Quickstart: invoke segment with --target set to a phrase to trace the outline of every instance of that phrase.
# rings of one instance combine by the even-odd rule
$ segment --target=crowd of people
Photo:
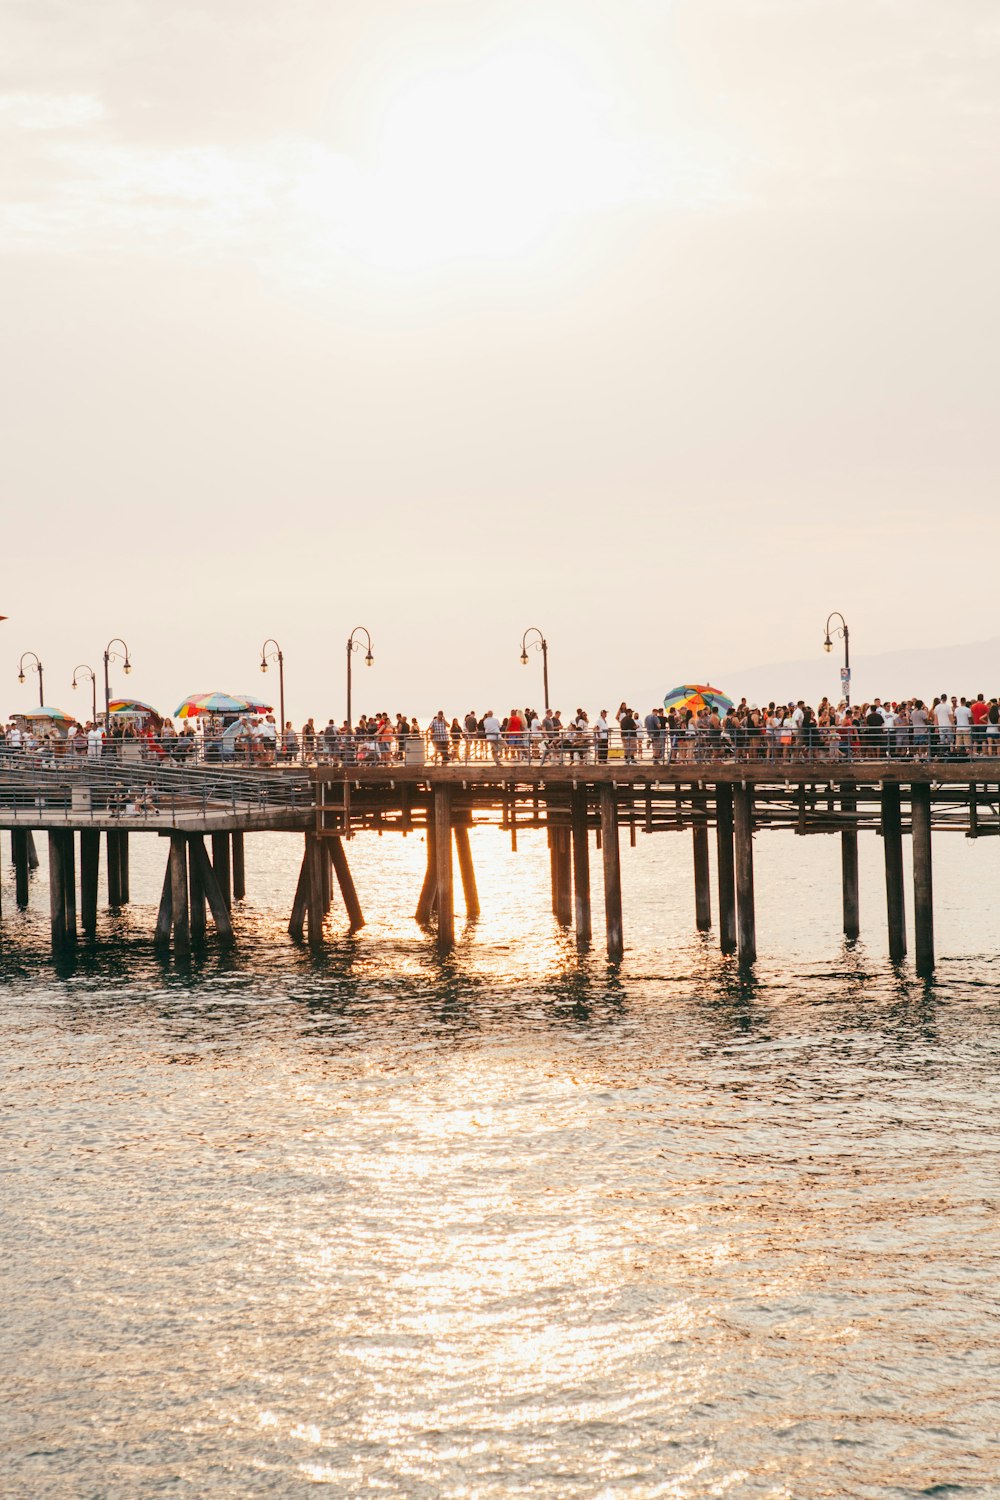
[[[318,727],[312,717],[297,731],[289,720],[280,732],[273,715],[243,715],[222,719],[187,720],[179,729],[168,719],[157,722],[126,718],[107,728],[96,722],[44,727],[15,717],[0,732],[0,750],[8,761],[34,756],[47,764],[109,757],[182,765],[196,761],[261,765],[327,763],[348,765],[475,761],[553,763],[647,762],[655,764],[714,761],[967,758],[1000,756],[1000,700],[981,693],[970,699],[941,693],[928,702],[917,697],[901,701],[877,698],[856,707],[823,698],[816,709],[804,702],[727,705],[663,709],[656,705],[643,716],[623,701],[613,715],[603,708],[593,718],[581,707],[570,714],[514,708],[501,717],[492,708],[455,717],[439,710],[425,726],[406,713],[363,715],[353,724],[332,719]]]

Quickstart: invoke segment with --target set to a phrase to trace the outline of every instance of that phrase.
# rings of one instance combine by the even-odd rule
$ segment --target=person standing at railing
[[[450,728],[443,711],[439,709],[431,722],[430,729],[430,737],[433,751],[442,765],[448,764],[450,756]]]
[[[602,708],[593,726],[593,736],[597,763],[604,764],[608,761],[610,730],[607,710]]]
[[[658,764],[662,763],[663,757],[661,724],[658,710],[654,708],[647,713],[644,722],[644,729],[650,745],[653,763]]]
[[[492,709],[488,709],[484,718],[484,731],[486,744],[495,762],[499,765],[501,757],[500,752],[501,748],[502,728],[500,721]]]
[[[952,747],[954,735],[954,716],[946,694],[942,694],[936,702],[932,711],[932,715],[936,729],[936,734],[938,746],[943,753],[948,753]]]
[[[971,734],[972,746],[975,754],[980,756],[985,753],[986,745],[986,729],[989,707],[985,700],[983,693],[979,693],[970,706],[972,723]]]

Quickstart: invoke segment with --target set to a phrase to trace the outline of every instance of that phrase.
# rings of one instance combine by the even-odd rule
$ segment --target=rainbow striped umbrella
[[[159,718],[158,711],[150,705],[140,700],[119,698],[110,700],[109,713],[117,713],[141,715],[150,715]]]
[[[664,706],[668,713],[671,709],[684,710],[691,709],[694,713],[707,708],[723,714],[733,708],[732,700],[719,689],[706,685],[695,685],[687,684],[674,689],[664,697]]]
[[[220,715],[254,712],[272,712],[272,706],[264,704],[257,699],[247,695],[232,695],[217,691],[209,693],[191,695],[182,702],[175,711],[174,717],[183,719],[207,715]]]

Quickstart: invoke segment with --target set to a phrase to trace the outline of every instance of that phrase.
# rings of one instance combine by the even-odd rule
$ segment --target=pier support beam
[[[234,940],[230,911],[216,877],[201,835],[191,835],[190,845],[200,867],[202,887],[216,926],[219,941],[225,945],[231,945]]]
[[[130,903],[130,874],[129,851],[129,836],[127,831],[119,831],[116,836],[118,849],[119,873],[118,881],[119,899],[119,904],[124,905]]]
[[[190,949],[190,930],[188,884],[187,849],[185,835],[175,833],[170,836],[170,869],[172,918],[175,953],[187,953]]]
[[[93,829],[83,829],[80,835],[80,863],[81,925],[85,934],[92,935],[96,932],[97,920],[100,844],[100,831]]]
[[[317,835],[309,833],[305,835],[306,895],[306,905],[308,924],[308,939],[310,948],[314,951],[320,950],[323,942],[323,884],[322,865],[328,854]]]
[[[168,948],[172,922],[172,867],[169,853],[168,853],[154,933],[154,948]]]
[[[426,832],[427,846],[427,861],[424,879],[416,908],[415,919],[422,927],[429,924],[436,900],[436,834],[433,808],[428,815]]]
[[[30,835],[26,830],[13,830],[11,835],[13,860],[15,869],[15,885],[16,902],[19,908],[27,908],[29,901],[29,849],[28,842]]]
[[[454,904],[451,824],[451,786],[446,784],[435,784],[434,789],[435,857],[438,923],[437,943],[439,952],[446,953],[454,947]]]
[[[752,964],[756,957],[755,905],[753,857],[753,826],[752,789],[747,786],[736,786],[733,791],[734,813],[735,872],[736,879],[738,952],[741,964]]]
[[[236,901],[244,900],[246,893],[244,842],[244,834],[240,832],[233,832],[231,836],[232,852],[232,898]]]
[[[75,863],[72,831],[59,830],[48,833],[51,935],[53,950],[59,951],[73,944],[76,939]]]
[[[600,789],[600,808],[606,920],[607,948],[609,959],[618,963],[622,958],[624,952],[617,798],[615,787],[608,783],[602,783]]]
[[[28,866],[30,870],[38,870],[40,862],[34,838],[33,832],[29,830],[26,832],[27,848]]]
[[[116,909],[122,905],[121,885],[121,871],[118,847],[118,832],[109,830],[106,835],[107,898],[109,907]]]
[[[327,870],[331,867],[336,876],[348,915],[351,932],[355,931],[365,925],[365,921],[345,851],[343,841],[340,837],[334,837],[329,840],[330,846],[330,859],[327,863]]]
[[[554,915],[561,925],[571,925],[574,913],[573,886],[573,871],[570,826],[552,820],[552,810],[550,806],[547,816],[549,830],[553,904]]]
[[[231,908],[232,900],[231,861],[230,856],[230,835],[225,832],[212,833],[212,862],[215,876],[227,908]]]
[[[588,795],[586,786],[575,786],[571,794],[572,840],[574,910],[577,945],[581,948],[589,947],[592,935],[592,925],[588,831]]]
[[[843,928],[845,936],[850,940],[857,939],[860,931],[859,904],[858,834],[856,827],[845,827],[841,833],[841,851],[843,906]],[[855,814],[857,806],[857,798],[854,792],[842,792],[840,800],[842,811],[846,814]]]
[[[905,910],[900,799],[900,787],[898,783],[884,782],[881,793],[881,821],[884,851],[887,904],[889,955],[893,962],[902,960],[906,953]]]
[[[692,828],[696,926],[699,931],[708,931],[711,927],[711,902],[708,829],[706,824],[697,824]]]
[[[912,854],[913,862],[915,949],[916,970],[919,976],[929,976],[933,971],[935,963],[934,947],[931,834],[931,790],[928,783],[911,785]]]
[[[716,787],[717,876],[718,888],[720,948],[723,953],[731,954],[737,950],[738,943],[737,932],[735,872],[733,792],[732,785],[721,784]]]
[[[188,871],[190,904],[190,929],[192,943],[203,944],[206,936],[206,903],[203,874],[203,867],[199,857],[198,840],[196,836],[187,836]]]
[[[467,919],[474,919],[480,915],[480,906],[474,865],[472,856],[468,822],[456,823],[454,830],[455,844],[463,890],[463,895]]]

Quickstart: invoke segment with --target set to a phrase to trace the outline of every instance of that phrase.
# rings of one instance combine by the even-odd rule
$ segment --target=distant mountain
[[[943,692],[970,697],[981,691],[987,696],[1000,695],[1000,636],[986,641],[932,648],[907,649],[875,654],[859,654],[852,662],[851,700],[857,702],[875,697],[895,699],[918,696],[927,700]],[[843,644],[838,638],[830,655],[822,652],[813,658],[773,663],[719,673],[717,682],[736,702],[744,695],[753,703],[804,699],[814,703],[825,694],[836,702],[841,696],[839,671],[843,663]]]

